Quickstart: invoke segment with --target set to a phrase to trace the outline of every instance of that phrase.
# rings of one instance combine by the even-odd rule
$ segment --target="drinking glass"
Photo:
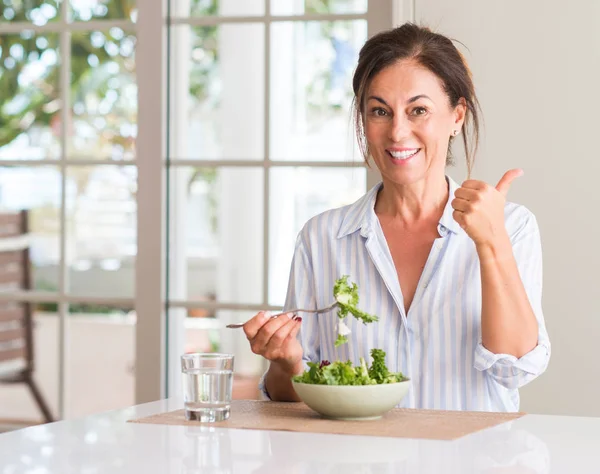
[[[229,418],[232,394],[234,356],[230,354],[208,353],[190,353],[181,355],[185,412],[186,419],[204,422],[212,422],[223,421]]]

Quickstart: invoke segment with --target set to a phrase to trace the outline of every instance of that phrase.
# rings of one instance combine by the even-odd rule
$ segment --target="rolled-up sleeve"
[[[314,286],[313,271],[306,244],[303,237],[305,229],[298,236],[292,261],[286,298],[284,306],[284,312],[295,308],[316,309]],[[307,370],[309,361],[320,361],[318,321],[316,317],[303,319],[300,330],[297,336],[302,346],[303,352],[303,365]],[[259,380],[259,388],[263,399],[271,400],[265,385],[266,371]]]
[[[543,273],[541,240],[538,225],[534,215],[524,207],[519,207],[510,218],[518,219],[516,230],[511,237],[513,252],[526,293],[538,323],[538,344],[531,351],[519,358],[509,354],[494,354],[484,347],[480,340],[475,351],[475,369],[485,371],[498,383],[507,389],[517,389],[532,381],[546,370],[551,354],[551,346],[544,319],[542,307],[542,287]]]

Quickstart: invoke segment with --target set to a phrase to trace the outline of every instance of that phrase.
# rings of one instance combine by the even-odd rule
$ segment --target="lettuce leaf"
[[[334,344],[335,347],[338,347],[346,343],[348,343],[348,339],[347,336],[340,334],[338,334],[337,338]]]
[[[348,275],[344,275],[334,283],[333,295],[338,304],[338,318],[343,319],[350,314],[364,323],[364,324],[378,321],[378,317],[367,313],[357,308],[359,302],[358,287],[356,283],[348,284]]]
[[[391,373],[385,364],[385,352],[380,349],[371,349],[371,355],[373,362],[369,368],[366,362],[361,356],[359,366],[353,367],[351,361],[336,361],[332,363],[328,361],[323,361],[319,364],[311,362],[308,363],[309,369],[300,375],[293,377],[294,381],[300,383],[327,385],[366,385],[385,384],[401,382],[407,379],[400,373]]]

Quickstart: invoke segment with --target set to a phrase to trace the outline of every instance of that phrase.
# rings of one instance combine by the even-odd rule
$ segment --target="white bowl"
[[[292,381],[294,389],[301,400],[313,410],[328,418],[347,420],[372,420],[381,418],[383,414],[398,405],[402,400],[410,388],[410,379],[401,382],[388,384],[367,385],[355,386],[306,384]]]

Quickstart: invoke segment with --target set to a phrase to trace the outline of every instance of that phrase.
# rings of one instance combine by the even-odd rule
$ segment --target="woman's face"
[[[370,153],[384,180],[403,185],[411,184],[437,174],[444,176],[449,140],[454,130],[461,130],[466,110],[463,98],[456,108],[452,108],[441,81],[435,74],[411,60],[403,60],[380,71],[373,79],[367,92],[366,109],[364,113],[365,133]]]

